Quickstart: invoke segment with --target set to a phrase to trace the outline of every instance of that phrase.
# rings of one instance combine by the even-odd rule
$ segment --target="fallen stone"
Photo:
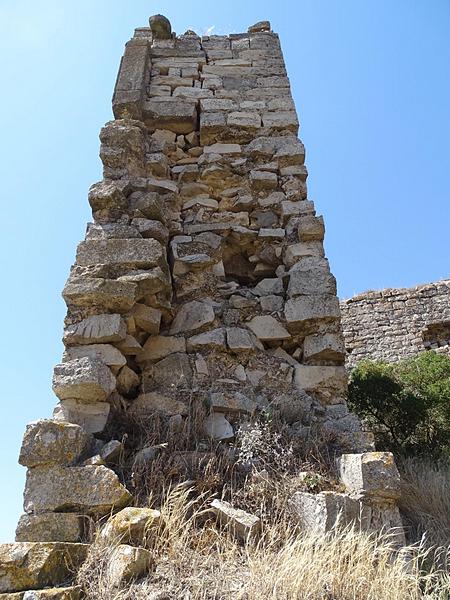
[[[68,466],[76,463],[89,449],[93,442],[93,438],[78,425],[50,420],[38,420],[27,425],[22,444],[19,457],[19,464],[29,467],[33,467],[47,463]]]
[[[88,433],[99,433],[103,431],[107,423],[111,408],[109,403],[105,402],[95,402],[87,404],[85,402],[71,399],[61,401],[54,411],[53,416],[55,420],[79,425]]]
[[[105,401],[115,388],[116,380],[110,370],[104,363],[99,360],[86,357],[73,360],[55,366],[53,378],[53,390],[60,400],[79,400],[87,403]]]
[[[157,528],[161,521],[161,514],[158,510],[154,510],[149,508],[127,507],[110,518],[100,532],[100,539],[113,543],[122,543],[139,546],[144,545],[147,538],[152,529]]]
[[[68,579],[73,576],[73,572],[77,570],[85,560],[89,545],[83,544],[59,543],[19,542],[0,545],[0,593],[6,593],[58,585],[63,583]]]
[[[212,392],[210,396],[210,406],[214,412],[231,413],[253,413],[256,408],[256,403],[252,400],[240,392],[235,391],[231,392]]]
[[[78,323],[68,326],[64,333],[63,341],[67,345],[94,344],[98,344],[119,342],[125,339],[126,333],[126,324],[119,314],[102,314],[100,315],[93,315],[84,319]]]
[[[289,505],[295,517],[299,520],[302,530],[315,532],[326,533],[337,528],[344,528],[350,526],[359,526],[364,516],[362,513],[363,507],[360,501],[352,498],[347,494],[338,493],[330,491],[326,491],[318,494],[313,494],[305,492],[296,492],[289,501]]]
[[[190,337],[187,341],[187,348],[188,352],[204,349],[212,349],[225,350],[225,331],[222,327],[217,329],[212,330]]]
[[[176,353],[168,356],[156,363],[148,365],[144,373],[144,379],[143,383],[144,389],[148,389],[150,385],[162,389],[190,389],[192,382],[192,370],[189,358],[185,353]]]
[[[234,432],[233,428],[229,422],[222,413],[212,413],[204,420],[203,426],[205,433],[211,438],[219,441],[224,440],[228,440],[234,438]]]
[[[124,448],[123,444],[117,440],[111,440],[104,445],[101,449],[99,454],[102,460],[107,464],[111,464],[113,465],[118,463],[121,456],[123,454]]]
[[[53,512],[81,512],[85,514],[100,516],[109,513],[113,508],[117,509],[126,506],[132,499],[131,495],[120,482],[116,474],[105,466],[62,467],[57,465],[41,466],[28,470],[24,495],[24,509],[26,513]]]
[[[369,452],[360,454],[343,454],[339,461],[339,467],[340,477],[346,488],[351,493],[361,494],[366,497],[393,500],[400,498],[401,492],[401,482],[399,473],[392,453],[388,452]]]
[[[231,504],[227,502],[216,499],[211,504],[211,506],[221,524],[227,527],[233,535],[242,541],[247,541],[256,539],[259,535],[261,531],[261,519],[242,510],[233,508]]]
[[[82,538],[83,534],[85,517],[81,515],[70,513],[51,513],[53,512],[31,515],[25,514],[20,517],[16,530],[15,535],[16,542],[79,542]]]
[[[227,336],[227,344],[230,350],[236,353],[247,352],[252,350],[255,348],[255,344],[251,334],[248,330],[242,328],[235,327],[231,328],[227,328],[226,332]]]
[[[291,335],[275,318],[269,315],[261,315],[259,316],[255,316],[251,321],[247,323],[248,327],[252,330],[256,337],[262,341],[272,341],[289,339]]]
[[[177,314],[170,327],[170,335],[173,335],[197,330],[214,321],[215,317],[213,308],[208,303],[196,301],[191,301],[181,306],[177,313]]]
[[[115,548],[112,552],[108,562],[107,577],[111,586],[118,586],[131,580],[143,576],[149,572],[153,563],[152,555],[147,549],[133,547],[125,544],[121,544]]]

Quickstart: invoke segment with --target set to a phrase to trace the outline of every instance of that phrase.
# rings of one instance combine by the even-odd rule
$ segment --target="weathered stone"
[[[100,539],[113,543],[123,543],[140,546],[144,545],[147,538],[152,534],[151,530],[157,527],[161,521],[161,513],[157,510],[148,508],[126,507],[110,518],[100,532]]]
[[[241,145],[232,143],[230,144],[220,143],[216,143],[208,146],[205,146],[203,150],[205,155],[210,154],[231,155],[240,154],[242,150]]]
[[[247,352],[254,349],[256,345],[252,336],[248,330],[242,328],[234,327],[232,328],[227,328],[226,335],[227,333],[227,344],[230,350],[236,353]]]
[[[177,313],[177,314],[170,327],[170,334],[173,335],[197,330],[214,321],[215,317],[213,308],[208,304],[204,302],[192,301],[181,306]]]
[[[228,392],[213,392],[210,396],[210,406],[214,412],[231,413],[253,413],[256,408],[256,404],[249,398],[240,392],[234,391]]]
[[[333,295],[311,295],[309,296],[300,296],[286,302],[285,307],[285,317],[288,329],[293,332],[300,331],[305,328],[321,322],[332,322],[338,320],[340,315],[338,299]]]
[[[116,586],[146,574],[151,569],[153,561],[152,555],[147,549],[133,547],[125,544],[121,544],[115,548],[112,552],[108,562],[107,574],[108,580],[112,586]]]
[[[117,440],[109,440],[101,449],[99,454],[102,460],[108,465],[113,465],[119,462],[120,458],[124,451],[124,447],[123,443]]]
[[[231,504],[227,502],[216,499],[210,505],[217,516],[219,521],[222,525],[227,527],[234,536],[243,541],[255,539],[259,536],[261,529],[261,519],[242,510],[233,508]]]
[[[126,356],[134,356],[140,354],[142,348],[138,341],[131,335],[127,335],[125,339],[121,342],[117,343],[117,348]]]
[[[304,216],[300,219],[298,227],[298,237],[301,242],[314,241],[322,241],[324,237],[325,231],[324,221],[322,216],[317,217],[310,215],[308,216]]]
[[[12,593],[0,594],[0,600],[81,600],[82,596],[82,590],[81,586],[72,586],[68,587],[64,587],[48,588],[40,590],[31,590]]]
[[[161,318],[162,314],[160,310],[138,303],[133,308],[131,314],[137,326],[139,327],[148,333],[153,334],[157,334],[159,333]]]
[[[222,440],[229,440],[234,438],[234,432],[233,428],[229,422],[222,413],[212,413],[204,420],[203,426],[205,433],[210,437],[215,440],[221,441]]]
[[[94,515],[103,515],[108,513],[114,508],[122,508],[131,502],[131,495],[120,482],[116,474],[111,470],[102,466],[62,467],[58,465],[46,466],[32,468],[28,471],[24,495],[24,509],[26,513],[55,512],[81,512]]]
[[[93,315],[75,324],[68,326],[65,331],[63,340],[66,345],[113,343],[123,341],[126,335],[126,324],[119,314],[103,314],[99,315]]]
[[[121,394],[125,396],[131,395],[138,389],[140,382],[140,378],[135,371],[134,371],[126,365],[120,370],[117,376],[117,391]]]
[[[127,206],[126,198],[124,194],[123,185],[117,182],[111,181],[102,181],[92,185],[89,191],[88,199],[93,211],[97,211],[107,209],[125,210]]]
[[[286,247],[283,258],[284,264],[290,269],[301,258],[307,256],[315,256],[324,257],[324,251],[322,242],[312,241],[314,242],[307,242],[292,244]]]
[[[148,366],[145,372],[146,377],[143,382],[147,389],[150,385],[154,387],[177,389],[190,389],[192,381],[192,370],[189,358],[185,353],[173,353],[157,362]]]
[[[55,513],[51,512],[32,515],[25,514],[20,517],[16,530],[16,542],[79,542],[82,538],[83,534],[85,517],[81,515],[70,513]]]
[[[272,190],[277,188],[278,184],[278,179],[276,174],[268,171],[262,171],[254,170],[250,172],[250,183],[252,187],[255,191],[268,190]]]
[[[86,402],[100,402],[105,401],[115,388],[116,381],[110,370],[102,361],[88,357],[78,358],[55,366],[53,380],[53,390],[60,400],[74,399]]]
[[[74,570],[81,566],[86,557],[89,546],[85,544],[58,543],[18,542],[19,543],[4,544],[0,545],[0,592],[13,592],[61,584],[71,577]]]
[[[162,244],[167,244],[169,237],[169,230],[160,221],[156,220],[141,218],[134,218],[132,221],[132,225],[138,229],[143,238],[152,238],[157,240]]]
[[[266,20],[267,21],[260,21],[253,25],[248,28],[248,33],[252,34],[262,32],[270,32],[271,28],[270,22]]]
[[[97,360],[103,363],[109,367],[115,372],[126,364],[126,360],[123,354],[114,346],[110,344],[88,344],[90,345],[72,346],[66,349],[63,356],[63,362],[67,362],[87,357],[93,360]]]
[[[94,240],[90,240],[82,242],[78,245],[76,263],[81,266],[91,266],[100,264],[113,266],[118,265],[133,268],[150,268],[160,265],[165,259],[165,253],[164,249],[158,241],[153,239],[109,239],[100,241]]]
[[[62,294],[67,306],[72,307],[86,307],[97,306],[107,310],[117,311],[121,313],[128,311],[136,301],[137,286],[133,283],[119,281],[111,279],[74,277],[69,279],[66,284]]]
[[[196,130],[197,117],[196,102],[194,101],[189,102],[185,99],[167,98],[153,98],[144,104],[143,109],[143,117],[146,124],[149,129],[163,128],[178,134],[187,134]]]
[[[295,367],[294,383],[301,389],[307,391],[320,391],[324,389],[340,392],[345,391],[347,378],[345,368],[340,366],[319,366],[299,365]]]
[[[150,416],[151,414],[159,412],[169,416],[179,414],[184,415],[188,415],[188,406],[182,402],[157,392],[143,393],[132,403],[128,411],[128,413],[136,418]]]
[[[187,348],[188,352],[204,349],[214,349],[225,350],[225,331],[222,327],[193,336],[187,340]]]
[[[171,354],[180,352],[182,353],[186,351],[186,341],[184,337],[162,336],[150,336],[144,345],[142,350],[137,357],[138,362],[153,361],[151,362],[157,361]]]
[[[149,23],[153,38],[157,40],[163,40],[171,38],[171,25],[169,20],[163,15],[158,14],[150,17],[149,19]]]
[[[248,324],[248,326],[261,341],[272,341],[289,339],[291,335],[274,317],[267,315],[263,315],[259,316],[255,316]]]
[[[395,500],[399,498],[401,493],[400,486],[400,476],[391,452],[368,452],[360,454],[343,454],[339,461],[340,478],[350,493],[357,493],[369,497],[384,499]]]
[[[342,361],[345,357],[345,348],[343,338],[341,334],[327,333],[323,334],[317,334],[304,337],[303,354],[305,361],[317,360],[326,361],[332,360],[335,361]]]
[[[60,422],[53,420],[40,420],[28,424],[24,436],[19,457],[19,463],[24,466],[31,467],[48,463],[68,466],[76,463],[89,449],[93,442],[93,438],[78,425]]]
[[[277,278],[268,278],[262,280],[254,287],[252,291],[255,295],[260,296],[265,296],[275,294],[283,294],[284,292],[283,283],[281,279]]]
[[[99,433],[103,431],[107,423],[110,412],[110,404],[106,402],[90,402],[87,405],[85,402],[71,399],[61,401],[59,405],[54,409],[53,418],[56,420],[80,425],[87,433]]]
[[[336,281],[333,275],[331,275],[327,259],[318,257],[311,256],[302,258],[293,266],[289,272],[288,296],[293,297],[301,295],[332,295],[336,294]]]
[[[328,491],[317,494],[313,494],[305,492],[297,492],[289,499],[289,505],[295,517],[299,520],[302,530],[315,532],[326,533],[338,527],[343,528],[350,526],[359,526],[364,518],[361,502],[345,494]]]

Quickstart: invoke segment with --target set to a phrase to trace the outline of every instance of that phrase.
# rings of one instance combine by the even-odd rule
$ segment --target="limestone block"
[[[100,133],[101,146],[100,155],[104,167],[103,172],[105,180],[111,179],[116,180],[124,178],[128,179],[138,177],[143,177],[145,174],[145,152],[146,148],[145,129],[141,121],[126,119],[109,121],[102,129]]]
[[[70,465],[75,464],[90,448],[94,439],[78,425],[50,420],[38,420],[27,425],[22,444],[19,457],[19,463],[24,466],[31,467],[47,463],[51,464]]]
[[[254,287],[252,291],[254,295],[260,296],[264,296],[276,294],[284,294],[283,281],[279,278],[268,278],[262,280]]]
[[[296,110],[292,111],[282,111],[264,112],[262,115],[263,128],[269,128],[276,131],[289,131],[295,134],[298,132],[299,124]]]
[[[215,440],[221,441],[222,440],[229,440],[234,438],[234,432],[233,428],[229,422],[222,413],[211,413],[205,420],[203,424],[204,432],[210,437]]]
[[[147,154],[146,159],[146,164],[151,174],[157,177],[167,177],[169,173],[169,163],[166,155],[161,152],[154,152],[156,153]],[[142,237],[152,237],[154,236],[149,235],[148,235]],[[170,96],[170,90],[169,93]]]
[[[265,312],[279,312],[283,310],[284,305],[284,301],[282,297],[274,295],[267,295],[269,296],[264,296],[260,298],[261,310]]]
[[[208,303],[196,301],[191,301],[181,306],[178,311],[175,318],[172,323],[170,329],[170,335],[195,331],[214,321],[215,317],[213,308]]]
[[[398,499],[401,494],[400,483],[400,476],[392,453],[388,452],[369,452],[358,454],[343,454],[339,461],[339,469],[341,479],[349,492],[354,493],[362,494],[367,497],[394,500]]]
[[[161,514],[158,510],[154,510],[149,508],[126,507],[110,518],[100,532],[100,539],[113,543],[124,543],[132,545],[140,546],[144,544],[145,540],[154,528],[158,527],[161,521]]]
[[[102,264],[112,266],[128,266],[131,268],[151,268],[162,264],[165,260],[165,250],[157,240],[151,239],[109,239],[100,241],[94,240],[82,242],[78,245],[76,263],[81,266],[92,266]]]
[[[260,341],[272,341],[289,339],[291,336],[289,332],[285,329],[277,319],[269,315],[261,315],[259,316],[255,316],[252,320],[248,322],[248,326]]]
[[[106,223],[96,224],[88,223],[85,239],[88,240],[122,239],[142,238],[140,234],[135,227],[129,225],[125,225],[121,223]]]
[[[13,593],[0,594],[0,600],[81,600],[82,596],[82,590],[81,586],[72,586],[68,587],[64,587],[48,588],[40,590],[31,590]]]
[[[368,531],[387,533],[391,544],[395,547],[400,548],[404,547],[406,544],[405,534],[399,509],[395,502],[383,501],[385,502],[373,501],[367,502],[363,500],[364,512],[365,519],[364,523],[365,527]]]
[[[174,353],[162,359],[156,363],[149,365],[144,373],[144,386],[146,390],[151,386],[162,388],[177,389],[189,389],[192,383],[192,370],[189,358],[185,353]]]
[[[153,562],[152,555],[147,549],[133,547],[122,543],[113,550],[108,563],[107,574],[108,580],[112,586],[117,586],[131,580],[142,576],[149,572]]]
[[[187,348],[188,352],[204,349],[212,349],[225,350],[225,329],[219,328],[193,336],[187,340]]]
[[[138,375],[132,369],[125,365],[120,371],[117,376],[117,391],[122,395],[126,397],[133,394],[138,388],[140,383],[140,379]]]
[[[293,217],[297,217],[302,218],[306,216],[314,214],[314,205],[312,201],[306,200],[300,200],[297,198],[290,200],[286,200],[281,203],[281,215],[283,223],[287,223]]]
[[[214,499],[211,506],[221,524],[227,527],[234,536],[243,541],[257,538],[261,530],[261,519],[242,510],[233,508],[231,504],[225,501]]]
[[[57,465],[35,467],[28,470],[24,495],[24,509],[27,513],[54,512],[80,512],[92,515],[103,515],[109,513],[113,508],[117,509],[125,506],[130,503],[132,497],[125,487],[121,484],[116,474],[105,466],[62,467]]]
[[[118,182],[101,180],[102,181],[92,185],[89,190],[88,199],[93,212],[106,209],[110,210],[113,209],[123,211],[127,209],[127,201],[124,192],[124,186]]]
[[[298,229],[298,237],[301,242],[314,241],[321,241],[324,239],[325,229],[323,217],[321,216],[315,217],[317,216],[308,215],[300,218]]]
[[[170,276],[166,270],[164,271],[159,267],[156,268],[148,270],[135,270],[128,274],[119,277],[117,282],[128,282],[136,286],[135,300],[142,300],[147,296],[156,294],[162,291],[171,293],[171,285]]]
[[[285,230],[282,228],[261,228],[258,234],[258,238],[264,240],[270,240],[279,241],[284,239],[285,235]]]
[[[318,294],[323,295],[327,294],[332,295],[336,294],[336,281],[334,277],[330,272],[327,259],[319,257],[312,256],[302,258],[290,269],[289,274],[288,296],[293,297],[301,295],[314,295]]]
[[[145,91],[145,86],[147,79],[149,56],[148,44],[146,40],[132,38],[126,45],[125,52],[121,62],[120,68],[115,87],[113,99],[113,111],[116,119],[127,118],[140,119],[142,114],[142,102]]]
[[[289,331],[294,332],[298,332],[319,324],[338,320],[340,316],[339,302],[336,296],[332,295],[312,295],[308,296],[300,296],[287,301],[285,305],[285,317]]]
[[[284,264],[290,269],[300,258],[307,256],[315,256],[324,257],[324,251],[322,242],[315,241],[313,242],[304,242],[288,245],[285,249],[283,259]]]
[[[65,329],[63,341],[67,345],[96,344],[120,342],[126,338],[126,324],[119,314],[101,314],[90,316],[75,324],[70,325]]]
[[[171,25],[169,20],[163,15],[158,14],[150,17],[149,19],[149,23],[153,38],[157,40],[166,40],[171,38]]]
[[[118,464],[120,457],[123,453],[124,449],[123,443],[117,440],[111,440],[102,447],[99,454],[101,458],[107,465],[111,465]]]
[[[169,237],[169,231],[160,221],[151,219],[139,218],[134,218],[132,221],[132,225],[137,228],[142,237],[146,239],[150,238],[158,240],[162,244],[167,244]]]
[[[75,399],[88,403],[93,402],[101,402],[105,401],[115,388],[116,380],[110,370],[102,361],[88,357],[84,357],[55,365],[53,379],[53,390],[60,400]]]
[[[141,363],[147,361],[157,361],[171,354],[180,352],[182,353],[186,352],[186,341],[184,337],[165,336],[161,336],[150,336],[143,346],[142,351],[137,356],[137,361]]]
[[[165,129],[180,134],[187,134],[196,130],[197,122],[196,101],[187,101],[184,97],[183,99],[160,97],[162,98],[153,98],[143,104],[143,118],[146,125],[150,130],[161,129]]]
[[[237,106],[236,102],[231,99],[223,98],[225,99],[212,98],[208,98],[200,101],[200,109],[202,113],[205,112],[231,111],[236,110]]]
[[[234,112],[230,112],[227,117],[227,125],[230,127],[237,127],[240,129],[248,131],[255,131],[261,127],[261,118],[258,112],[242,111],[236,111]]]
[[[88,307],[97,306],[107,310],[116,311],[122,313],[127,311],[132,307],[136,300],[137,285],[133,283],[118,281],[112,279],[92,278],[75,278],[69,278],[64,288],[62,295],[68,307]]]
[[[253,350],[256,346],[255,341],[249,331],[245,329],[236,327],[227,328],[226,332],[227,336],[227,343],[230,350],[235,353],[247,352]]]
[[[155,335],[159,333],[161,318],[162,314],[160,310],[138,303],[132,308],[131,314],[135,321],[136,325],[148,333]]]
[[[89,344],[91,345],[72,346],[66,349],[63,356],[63,362],[67,362],[86,357],[90,358],[94,360],[99,360],[109,367],[115,372],[126,364],[126,359],[122,353],[114,346],[110,344]]]
[[[188,414],[188,406],[182,402],[157,392],[152,392],[139,395],[137,399],[133,402],[127,412],[132,416],[137,417],[145,417],[158,412],[168,416],[180,414],[184,416]]]
[[[103,431],[107,423],[110,412],[110,404],[106,402],[95,402],[87,404],[85,402],[71,399],[60,401],[62,402],[54,409],[53,417],[55,420],[62,421],[79,425],[88,433],[99,433]]]
[[[232,143],[227,144],[223,143],[216,143],[208,146],[205,146],[203,150],[205,155],[211,154],[230,155],[240,155],[242,150],[241,145]]]
[[[325,390],[335,391],[338,393],[346,389],[347,376],[345,367],[341,366],[319,366],[299,365],[295,367],[294,382],[297,387],[307,392],[319,392]]]
[[[264,171],[252,170],[250,173],[250,184],[253,190],[257,191],[261,191],[272,190],[276,189],[278,185],[278,178],[276,174],[268,171]]]
[[[83,532],[84,516],[71,513],[42,513],[33,515],[24,514],[20,518],[16,530],[16,542],[79,542],[82,538]]]
[[[210,396],[210,406],[214,412],[231,413],[253,413],[256,408],[256,403],[252,400],[240,392],[234,391],[228,391],[224,392],[212,392]]]
[[[184,99],[198,100],[208,98],[213,98],[214,96],[213,91],[209,89],[206,89],[189,86],[179,86],[174,89],[172,97],[178,97]]]
[[[226,113],[222,112],[202,112],[200,115],[200,142],[203,147],[214,142],[226,128]]]
[[[142,348],[138,341],[131,335],[127,335],[125,339],[121,342],[117,343],[117,348],[126,356],[134,356],[140,354]]]
[[[289,499],[289,505],[295,518],[299,520],[302,530],[315,532],[326,533],[338,527],[343,528],[350,526],[359,526],[361,522],[361,512],[363,508],[359,500],[354,499],[347,494],[326,491],[318,494],[313,494],[305,492],[297,492]]]
[[[316,360],[327,361],[332,360],[336,361],[344,360],[345,356],[345,348],[342,334],[328,333],[305,336],[303,351],[303,356],[305,361]]]
[[[0,593],[13,592],[61,584],[73,575],[73,571],[77,570],[86,558],[88,548],[88,544],[55,543],[19,542],[0,545]]]

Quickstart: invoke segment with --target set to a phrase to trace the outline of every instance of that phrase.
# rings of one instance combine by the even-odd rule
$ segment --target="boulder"
[[[261,519],[242,510],[233,508],[231,504],[225,501],[216,499],[210,504],[219,521],[222,525],[227,527],[234,536],[242,541],[254,540],[258,537],[261,531]]]
[[[93,437],[78,425],[52,420],[38,420],[27,425],[22,444],[19,457],[19,463],[24,466],[33,467],[47,463],[66,466],[74,464],[88,451],[93,442]]]
[[[0,545],[0,593],[16,592],[36,588],[42,588],[61,584],[73,576],[73,572],[77,570],[85,560],[89,546],[84,544],[61,543],[19,542]]]
[[[175,318],[172,323],[170,329],[170,335],[175,335],[181,333],[185,333],[197,330],[213,322],[215,318],[214,311],[210,304],[198,301],[191,301],[181,306],[178,311]]]
[[[388,452],[368,452],[359,454],[343,454],[339,460],[339,467],[340,477],[347,490],[351,493],[356,493],[368,497],[381,499],[394,500],[400,498],[401,492],[401,482],[399,473],[392,453]]]
[[[104,402],[114,390],[116,385],[116,380],[108,367],[102,361],[88,357],[83,357],[55,365],[53,379],[53,390],[60,400],[73,399],[79,400],[87,403],[94,402]]]
[[[82,515],[70,513],[55,513],[51,512],[31,515],[25,514],[20,517],[16,530],[16,535],[15,537],[17,542],[79,542],[82,538],[85,518]]]
[[[291,335],[275,318],[269,315],[262,315],[260,316],[256,316],[247,324],[259,340],[263,341],[273,341],[290,339]]]
[[[116,474],[105,466],[62,467],[57,465],[33,467],[33,469],[28,469],[24,495],[24,509],[26,513],[55,512],[81,512],[92,515],[105,515],[113,509],[121,508],[129,504],[132,498],[130,493],[120,482]]]
[[[126,335],[126,324],[119,314],[103,314],[99,315],[92,315],[75,324],[70,325],[65,329],[63,341],[67,345],[96,344],[101,344],[119,342],[125,339]]]
[[[158,510],[154,510],[149,508],[127,507],[111,517],[102,529],[100,533],[100,539],[113,543],[123,543],[140,546],[144,545],[149,531],[159,525],[161,520],[161,514]]]
[[[53,416],[54,420],[77,424],[83,428],[88,433],[99,433],[103,431],[108,420],[111,408],[109,403],[105,402],[91,402],[87,404],[81,401],[69,399],[61,401],[59,405],[54,409]]]
[[[118,586],[131,580],[142,576],[148,573],[153,565],[152,555],[147,549],[134,547],[124,544],[122,544],[114,548],[109,558],[107,572],[107,577],[110,585],[114,586]]]

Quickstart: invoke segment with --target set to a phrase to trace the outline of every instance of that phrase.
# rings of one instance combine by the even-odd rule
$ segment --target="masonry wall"
[[[347,357],[347,365],[353,367],[359,361],[363,359],[394,361],[411,357],[422,351],[431,349],[450,355],[450,279],[418,286],[412,288],[390,289],[379,291],[371,291],[341,302],[341,314]]]

